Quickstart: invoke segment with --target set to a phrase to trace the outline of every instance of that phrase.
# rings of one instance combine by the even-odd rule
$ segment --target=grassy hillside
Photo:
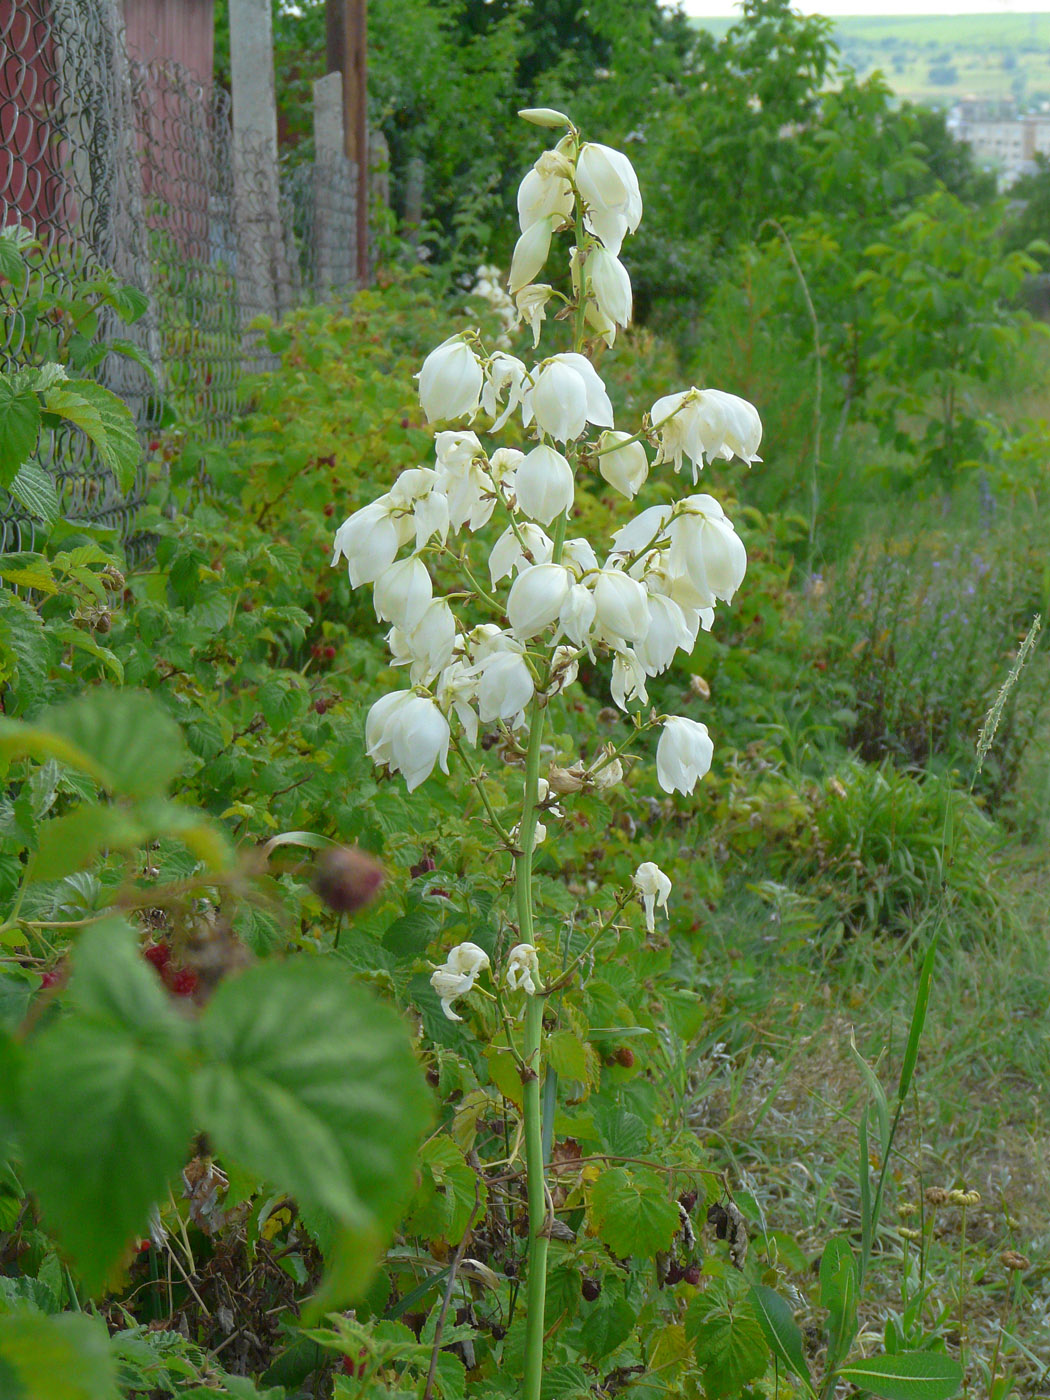
[[[862,77],[879,69],[899,97],[945,105],[967,95],[1017,101],[1030,108],[1050,99],[1050,13],[1039,14],[934,16],[930,15],[853,16],[836,19],[835,36],[845,58]],[[732,20],[697,21],[716,34],[723,34]]]

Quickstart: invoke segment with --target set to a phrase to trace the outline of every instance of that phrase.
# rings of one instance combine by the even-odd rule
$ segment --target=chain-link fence
[[[132,358],[110,354],[97,373],[129,403],[148,451],[169,404],[215,439],[227,433],[237,411],[238,384],[246,371],[263,367],[268,359],[248,325],[260,312],[277,316],[299,303],[346,289],[353,283],[354,168],[340,158],[274,173],[272,158],[243,138],[235,144],[228,93],[208,88],[176,63],[135,61],[127,53],[115,0],[0,0],[0,225],[22,225],[39,240],[36,268],[26,288],[4,287],[0,336],[0,367],[38,362],[54,353],[57,310],[41,317],[40,287],[73,289],[104,269],[147,294],[149,311],[130,328],[103,311],[96,334],[131,339],[156,378]],[[55,477],[64,515],[125,528],[142,500],[147,478],[144,465],[131,494],[123,495],[82,434],[62,429],[41,442],[40,459]],[[31,547],[34,527],[11,499],[0,511],[0,549]]]

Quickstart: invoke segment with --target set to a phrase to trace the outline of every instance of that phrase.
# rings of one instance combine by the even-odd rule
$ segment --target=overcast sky
[[[1050,4],[1045,0],[794,0],[793,7],[804,13],[817,13],[833,16],[851,15],[922,14],[955,15],[963,13],[984,14],[1050,13]],[[728,0],[685,0],[684,8],[690,15],[706,17],[725,17],[739,15],[739,8]]]

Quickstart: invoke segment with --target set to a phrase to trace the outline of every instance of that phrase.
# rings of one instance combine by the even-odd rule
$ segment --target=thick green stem
[[[538,994],[527,999],[524,1027],[523,1107],[528,1207],[528,1255],[525,1369],[523,1400],[539,1400],[543,1370],[544,1320],[548,1237],[543,1232],[546,1221],[546,1196],[543,1159],[540,1060],[543,1000]],[[526,763],[524,804],[519,834],[520,854],[516,859],[516,899],[520,941],[535,944],[532,892],[532,867],[535,839],[536,811],[544,711],[534,699],[530,719],[530,732]]]

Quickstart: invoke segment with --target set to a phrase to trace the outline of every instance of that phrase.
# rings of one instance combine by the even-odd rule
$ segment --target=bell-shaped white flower
[[[658,461],[672,461],[676,471],[681,471],[683,455],[693,463],[693,483],[706,461],[739,455],[749,462],[755,460],[763,429],[757,411],[745,400],[718,390],[701,390],[694,388],[661,398],[654,404],[650,415],[653,426],[660,434]]]
[[[657,505],[648,508],[613,534],[612,540],[615,553],[624,557],[641,554],[656,547],[659,541],[665,537],[668,525],[673,515],[673,507],[669,505]]]
[[[453,949],[445,963],[434,971],[430,979],[431,984],[441,1001],[442,1012],[452,1021],[463,1021],[461,1017],[452,1010],[452,1003],[472,990],[480,972],[489,968],[489,959],[482,949],[472,943],[466,942]]]
[[[562,566],[554,564],[538,564],[521,571],[511,588],[507,604],[507,614],[514,634],[524,640],[535,636],[557,621],[568,596],[573,580],[571,573]]]
[[[546,318],[546,305],[553,293],[553,288],[548,284],[532,283],[521,288],[515,295],[515,305],[517,309],[517,323],[523,321],[528,324],[533,335],[533,348],[539,344],[542,323]]]
[[[573,571],[578,578],[582,578],[585,574],[597,571],[598,563],[592,545],[585,537],[575,537],[564,540],[561,562]]]
[[[536,374],[528,398],[532,413],[538,426],[557,441],[566,442],[576,439],[583,431],[587,421],[588,403],[588,389],[583,377],[576,368],[555,357],[543,364]]]
[[[491,552],[489,560],[489,570],[493,586],[516,570],[520,571],[534,563],[549,563],[553,552],[553,542],[538,525],[525,520],[515,529],[509,526],[498,539]]]
[[[512,729],[520,727],[524,722],[526,708],[533,696],[535,688],[531,673],[522,653],[508,650],[491,656],[479,667],[478,704],[481,720],[486,722],[498,719],[506,721]]]
[[[602,247],[594,247],[587,256],[586,267],[590,288],[602,316],[620,327],[626,327],[631,320],[633,299],[630,279],[625,267],[615,255]]]
[[[444,542],[449,531],[449,504],[443,489],[443,479],[441,473],[430,468],[417,467],[402,472],[392,486],[387,498],[392,509],[410,512],[415,531],[415,551],[420,551],[435,534]]]
[[[410,694],[410,698],[400,703],[385,716],[378,742],[367,749],[374,762],[386,762],[391,769],[403,773],[408,791],[413,791],[429,776],[436,763],[447,774],[447,756],[450,734],[449,723],[433,699]]]
[[[483,382],[483,371],[481,363],[470,346],[458,335],[449,338],[428,355],[417,377],[419,381],[419,398],[428,422],[463,417],[473,417],[477,413]]]
[[[515,477],[515,491],[518,507],[526,514],[543,524],[547,524],[571,508],[574,498],[574,479],[571,465],[563,455],[547,444],[541,443],[527,454],[519,465]]]
[[[476,700],[478,680],[476,668],[469,666],[461,659],[454,659],[446,666],[438,678],[435,688],[437,702],[444,713],[454,712],[463,729],[466,740],[472,747],[477,743],[479,719],[471,704]]]
[[[377,618],[393,623],[396,627],[408,631],[416,626],[431,602],[433,596],[432,583],[427,568],[416,555],[392,564],[374,581],[373,600]]]
[[[546,263],[549,253],[554,221],[553,217],[547,217],[530,224],[520,235],[513,250],[509,278],[510,293],[514,295],[533,282]]]
[[[610,686],[610,692],[615,704],[621,709],[625,710],[631,701],[636,700],[643,704],[648,702],[645,670],[632,648],[627,647],[614,653]]]
[[[747,560],[745,547],[718,501],[709,495],[700,494],[685,498],[679,505],[680,513],[670,527],[671,545],[669,556],[672,571],[679,574],[686,573],[701,596],[717,598],[730,602],[745,576]]]
[[[591,630],[596,616],[596,606],[594,593],[583,584],[574,582],[562,607],[559,618],[560,629],[577,647],[584,648],[589,646]]]
[[[512,991],[522,990],[528,995],[536,995],[539,978],[539,971],[537,950],[533,945],[522,943],[514,946],[510,951],[505,972],[505,978],[508,989]]]
[[[709,459],[720,457],[728,460],[735,456],[749,463],[761,460],[757,455],[763,431],[760,416],[752,404],[740,397],[720,390],[707,389],[702,392],[702,397],[717,404],[721,414],[723,440],[719,449],[709,453]]]
[[[687,795],[692,793],[698,780],[710,770],[713,754],[713,747],[706,725],[681,716],[671,716],[664,720],[657,748],[657,775],[660,786],[668,793],[679,791]]]
[[[333,568],[342,557],[347,560],[350,583],[353,588],[372,582],[392,564],[402,543],[400,531],[391,516],[386,498],[381,498],[348,517],[336,532],[332,564]]]
[[[520,229],[523,233],[538,222],[551,218],[556,225],[565,222],[572,214],[574,197],[570,182],[572,167],[565,154],[557,150],[544,153],[523,179],[516,194]]]
[[[383,696],[370,707],[365,724],[365,742],[367,755],[377,765],[390,764],[392,760],[392,744],[393,726],[400,711],[416,697],[413,690],[390,692]]]
[[[618,255],[626,232],[635,232],[642,215],[642,203],[636,175],[630,162],[623,153],[598,143],[585,143],[580,149],[576,164],[576,185],[584,205],[584,225],[598,237],[606,249],[614,255]]]
[[[411,664],[410,677],[415,684],[427,684],[452,661],[456,640],[456,621],[447,599],[439,598],[429,604],[415,626],[407,631],[395,626],[388,635],[387,640],[396,665]]]
[[[504,425],[515,408],[521,403],[527,371],[522,361],[512,355],[502,352],[496,352],[485,365],[485,381],[481,397],[481,409],[495,419],[490,430],[497,433]],[[506,406],[499,410],[505,394],[507,399]]]
[[[598,427],[612,427],[614,419],[612,407],[604,384],[590,360],[583,355],[575,352],[563,352],[552,357],[547,363],[556,363],[567,366],[576,372],[584,382],[587,396],[586,421]]]
[[[639,641],[644,637],[649,625],[648,593],[644,586],[624,572],[617,570],[600,570],[594,585],[594,596],[597,614],[604,636],[614,643]]]
[[[700,622],[699,613],[693,609],[687,610],[671,598],[651,591],[648,596],[649,624],[644,637],[635,643],[635,651],[648,676],[654,676],[662,673],[671,663],[678,649],[689,653],[694,646]]]
[[[640,441],[630,441],[628,434],[608,429],[600,435],[598,443],[598,465],[601,476],[615,489],[632,500],[647,479],[649,466],[644,447]]]
[[[446,966],[456,972],[476,978],[482,971],[490,969],[489,956],[477,945],[471,942],[463,942],[452,949],[446,960]]]
[[[654,862],[648,861],[639,865],[632,879],[632,883],[641,896],[645,914],[647,931],[653,933],[655,928],[654,915],[656,908],[666,909],[667,900],[672,888],[672,881]]]

